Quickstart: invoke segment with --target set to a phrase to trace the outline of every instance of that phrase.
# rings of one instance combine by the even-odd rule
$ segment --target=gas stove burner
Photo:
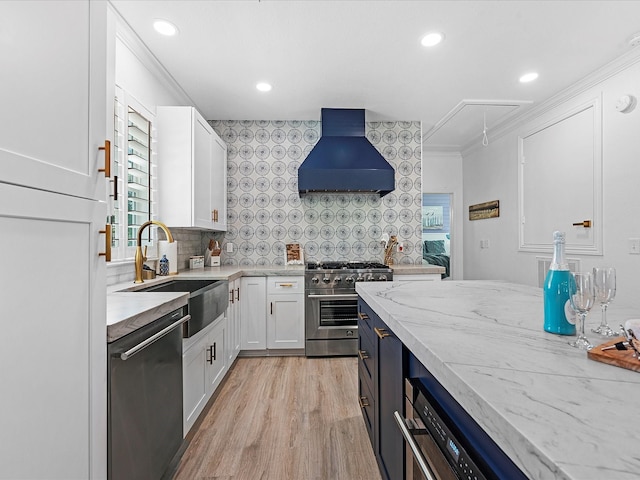
[[[350,261],[329,261],[327,262],[315,262],[307,263],[307,270],[351,270],[374,269],[384,269],[388,271],[389,267],[381,263],[369,261],[370,262]]]

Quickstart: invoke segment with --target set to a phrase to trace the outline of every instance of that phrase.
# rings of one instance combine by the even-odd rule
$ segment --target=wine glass
[[[602,313],[602,318],[599,326],[591,329],[591,331],[607,337],[617,336],[620,334],[611,328],[608,323],[606,315],[608,304],[612,301],[615,296],[616,290],[616,272],[615,268],[607,267],[593,267],[593,276],[596,299],[601,305]]]
[[[595,294],[593,276],[591,272],[577,272],[572,274],[574,281],[569,283],[569,299],[572,309],[578,314],[579,324],[579,333],[577,339],[568,345],[584,350],[590,350],[593,346],[584,334],[586,316],[593,306],[595,302]]]

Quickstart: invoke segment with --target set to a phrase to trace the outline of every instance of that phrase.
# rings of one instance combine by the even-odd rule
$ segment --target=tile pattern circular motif
[[[318,193],[299,196],[297,189],[297,170],[321,136],[321,124],[317,121],[253,121],[220,120],[208,122],[228,145],[228,228],[224,241],[235,243],[234,253],[223,252],[224,265],[257,266],[283,265],[285,243],[299,242],[304,247],[305,261],[321,260],[345,260],[382,261],[384,254],[380,239],[383,234],[398,235],[398,240],[404,244],[404,253],[394,253],[394,262],[401,264],[422,264],[421,239],[421,131],[419,122],[371,122],[366,124],[366,137],[395,169],[396,190],[381,199],[378,194],[358,193]]]

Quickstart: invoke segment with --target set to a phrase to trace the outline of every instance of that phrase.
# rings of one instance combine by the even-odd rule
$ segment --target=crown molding
[[[195,106],[195,102],[191,98],[151,51],[129,24],[122,16],[114,6],[109,2],[108,4],[116,19],[116,36],[154,76],[160,80],[165,87],[185,105]]]

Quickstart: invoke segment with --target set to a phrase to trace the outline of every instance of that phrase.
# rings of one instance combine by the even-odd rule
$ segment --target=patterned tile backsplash
[[[227,253],[223,247],[222,263],[226,265],[253,266],[283,265],[285,244],[300,243],[304,249],[305,261],[322,260],[364,260],[383,261],[382,234],[396,235],[405,248],[403,253],[394,252],[394,262],[402,264],[422,264],[421,241],[421,211],[422,199],[421,176],[421,128],[419,122],[371,122],[366,124],[366,136],[396,170],[396,190],[381,198],[376,194],[346,193],[313,193],[300,196],[297,189],[297,169],[319,139],[321,132],[321,121],[250,121],[217,120],[209,122],[228,145],[228,228],[222,243],[232,242],[235,247],[233,253]],[[204,249],[210,237],[220,240],[220,236],[203,232],[201,244]]]

